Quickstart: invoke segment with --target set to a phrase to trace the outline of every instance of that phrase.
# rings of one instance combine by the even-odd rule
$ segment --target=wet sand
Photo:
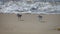
[[[0,34],[60,34],[60,31],[56,30],[56,28],[60,28],[60,14],[56,15],[58,14],[51,15],[53,14],[49,15],[42,15],[43,17],[42,22],[38,20],[40,19],[37,17],[39,15],[35,14],[23,14],[22,16],[22,20],[25,20],[23,21],[19,21],[17,16],[15,15],[17,14],[0,14]]]

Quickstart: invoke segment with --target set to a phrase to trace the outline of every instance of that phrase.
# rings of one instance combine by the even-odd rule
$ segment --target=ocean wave
[[[37,14],[37,13],[40,14],[40,13],[60,13],[59,11],[60,11],[60,5],[52,5],[50,2],[32,2],[32,1],[28,2],[27,1],[21,2],[21,1],[9,1],[9,2],[5,2],[5,3],[0,2],[0,13],[36,13]],[[30,3],[31,2],[31,3]]]

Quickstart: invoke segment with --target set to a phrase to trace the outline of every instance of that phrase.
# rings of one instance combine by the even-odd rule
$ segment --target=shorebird
[[[38,17],[40,22],[42,20],[42,16],[40,15]]]
[[[21,19],[22,15],[21,14],[17,14],[18,20],[23,21]]]

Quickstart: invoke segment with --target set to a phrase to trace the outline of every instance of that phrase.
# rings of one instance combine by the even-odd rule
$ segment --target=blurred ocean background
[[[43,13],[48,14],[60,14],[60,0],[0,0],[0,13],[31,13],[38,14],[42,13],[45,14]]]

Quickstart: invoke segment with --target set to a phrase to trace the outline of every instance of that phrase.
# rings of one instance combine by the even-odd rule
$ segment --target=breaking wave
[[[0,13],[16,13],[14,14],[21,13],[31,13],[38,14],[42,13],[45,14],[43,13],[50,14],[54,14],[58,13],[59,15],[60,11],[60,5],[54,5],[49,2],[38,2],[26,1],[20,2],[22,1],[10,1],[8,2],[4,2],[6,3],[0,2]]]

